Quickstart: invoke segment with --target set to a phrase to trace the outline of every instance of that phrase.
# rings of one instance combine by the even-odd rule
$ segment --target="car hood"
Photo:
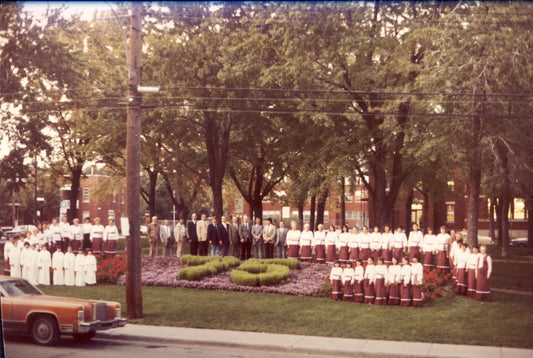
[[[68,304],[85,305],[91,303],[100,302],[104,302],[109,305],[118,305],[118,302],[109,301],[95,300],[76,298],[65,297],[45,295],[29,295],[15,298],[20,299],[31,301],[45,303]]]

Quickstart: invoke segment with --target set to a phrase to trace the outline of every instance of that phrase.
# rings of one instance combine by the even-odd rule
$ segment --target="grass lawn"
[[[502,346],[533,348],[533,296],[493,293],[494,302],[483,303],[461,296],[453,296],[441,299],[423,308],[408,308],[388,306],[375,306],[333,301],[327,298],[299,297],[284,295],[153,287],[143,287],[144,319],[129,321],[138,324],[174,326],[323,336],[372,339]],[[124,287],[103,285],[90,287],[69,287],[43,286],[39,287],[47,294],[98,299],[118,300],[125,308]]]
[[[491,286],[495,288],[503,288],[524,290],[533,291],[533,263],[509,262],[493,262],[493,274],[491,278]]]

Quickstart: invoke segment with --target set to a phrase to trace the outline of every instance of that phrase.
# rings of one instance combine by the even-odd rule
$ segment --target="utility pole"
[[[127,140],[126,144],[127,158],[126,178],[127,186],[127,212],[130,231],[127,240],[127,262],[126,285],[126,307],[127,317],[131,319],[141,318],[143,316],[142,303],[141,268],[140,223],[140,167],[141,107],[142,97],[138,90],[141,80],[142,31],[142,17],[143,7],[142,2],[133,1],[131,7],[129,60],[130,58],[128,85],[127,130]]]

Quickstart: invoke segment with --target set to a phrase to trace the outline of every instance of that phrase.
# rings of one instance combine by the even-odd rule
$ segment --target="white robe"
[[[78,286],[85,286],[85,266],[86,260],[84,255],[82,254],[81,254],[76,255],[76,256],[74,269],[76,273],[75,276],[75,285]]]
[[[10,251],[10,260],[11,270],[10,275],[13,277],[21,277],[21,251],[18,246],[13,246],[11,250]]]
[[[38,255],[39,276],[38,283],[44,285],[50,285],[50,277],[51,257],[50,252],[47,250],[41,250]]]
[[[85,258],[85,280],[87,284],[96,284],[96,279],[97,263],[96,259],[94,255],[87,255]]]
[[[27,256],[27,259],[29,263],[29,276],[28,280],[31,284],[35,285],[38,284],[38,256],[39,252],[35,249],[34,250],[30,250],[30,251]]]
[[[70,252],[71,253],[67,252],[64,256],[63,262],[65,281],[65,285],[70,286],[74,286],[75,282],[75,257],[74,253]]]
[[[54,271],[53,272],[53,284],[56,285],[64,285],[65,283],[64,264],[64,255],[63,253],[59,251],[60,252],[55,252],[52,256],[52,267]]]
[[[29,281],[30,269],[30,260],[29,256],[31,251],[29,248],[25,248],[21,251],[20,262],[20,263],[22,267],[22,278],[23,278]]]

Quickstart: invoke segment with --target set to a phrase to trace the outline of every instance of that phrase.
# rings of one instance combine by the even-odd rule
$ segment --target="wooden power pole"
[[[127,185],[127,212],[129,223],[129,235],[127,239],[127,261],[126,284],[126,305],[127,317],[131,319],[141,318],[143,316],[142,303],[141,268],[140,223],[140,167],[141,145],[140,139],[141,133],[141,105],[142,97],[138,90],[141,80],[142,29],[142,13],[143,9],[142,2],[133,1],[131,7],[132,11],[130,25],[129,69],[128,88],[127,127],[127,140],[126,144],[127,158]]]

